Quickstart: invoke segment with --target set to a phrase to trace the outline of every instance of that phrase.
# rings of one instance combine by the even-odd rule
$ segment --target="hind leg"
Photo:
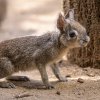
[[[10,75],[14,72],[14,67],[9,59],[5,57],[1,58],[0,59],[0,79],[4,78]],[[3,88],[14,88],[16,86],[14,84],[6,81],[2,81],[1,83],[0,81],[0,87]]]

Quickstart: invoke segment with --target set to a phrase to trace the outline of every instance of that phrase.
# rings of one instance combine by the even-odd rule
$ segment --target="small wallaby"
[[[0,79],[7,77],[9,77],[14,73],[20,71],[25,71],[32,70],[36,68],[38,69],[41,75],[42,80],[46,88],[53,88],[53,86],[49,83],[47,74],[46,70],[46,66],[49,64],[50,64],[55,75],[60,81],[67,81],[61,75],[57,66],[55,65],[57,61],[61,60],[62,58],[71,48],[82,47],[86,46],[90,40],[89,36],[87,36],[86,29],[78,22],[74,20],[74,17],[73,10],[69,10],[69,12],[66,19],[62,14],[59,14],[59,16],[57,20],[57,27],[59,31],[60,32],[55,32],[47,33],[41,36],[30,36],[22,37],[4,41],[0,43]],[[11,87],[15,87],[16,86],[12,83],[8,82],[0,82],[0,87],[7,88]]]

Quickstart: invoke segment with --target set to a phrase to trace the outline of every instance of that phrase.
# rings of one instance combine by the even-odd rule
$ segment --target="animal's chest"
[[[48,54],[52,57],[49,58],[51,58],[51,62],[58,62],[59,61],[67,54],[68,50],[66,49],[62,49],[64,50],[52,50],[52,53]]]

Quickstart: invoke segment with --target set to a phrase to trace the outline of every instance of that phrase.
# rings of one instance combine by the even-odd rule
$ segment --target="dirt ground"
[[[30,81],[26,82],[17,82],[13,81],[13,82],[16,86],[16,88],[8,89],[3,88],[2,90],[0,87],[0,100],[18,100],[16,99],[23,100],[100,100],[100,71],[99,69],[89,68],[81,68],[75,65],[72,65],[68,64],[68,66],[60,66],[60,68],[62,75],[67,77],[68,79],[68,81],[66,82],[58,82],[54,75],[53,74],[49,67],[47,68],[48,74],[50,81],[55,87],[55,89],[50,90],[46,90],[44,87],[42,82],[38,71],[37,70],[30,72],[18,73],[17,75],[25,75],[29,77],[30,79]]]

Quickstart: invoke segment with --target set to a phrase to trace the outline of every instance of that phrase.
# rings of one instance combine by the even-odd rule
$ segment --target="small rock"
[[[57,91],[56,94],[59,95],[61,94],[60,91]]]
[[[90,73],[86,74],[91,77],[94,77],[95,75],[91,73],[89,74]]]
[[[81,95],[81,93],[78,93],[78,95]]]
[[[88,71],[88,69],[87,68],[83,68],[84,71]]]
[[[72,76],[70,75],[66,75],[67,78]]]
[[[82,83],[84,83],[84,80],[82,78],[78,78],[77,82]]]

